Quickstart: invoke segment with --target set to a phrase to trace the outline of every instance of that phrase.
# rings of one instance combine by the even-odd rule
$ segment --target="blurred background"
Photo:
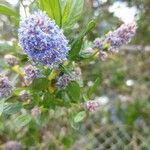
[[[39,149],[44,150],[48,149],[65,150],[69,149],[76,150],[105,150],[109,149],[114,150],[148,150],[150,145],[150,63],[150,24],[150,0],[85,0],[84,12],[78,24],[75,25],[71,32],[70,39],[76,35],[87,23],[90,19],[95,19],[97,24],[95,30],[88,34],[85,44],[85,48],[90,48],[91,42],[97,37],[103,36],[105,34],[110,30],[112,30],[124,23],[136,21],[138,27],[136,35],[130,44],[122,47],[119,54],[113,56],[105,62],[91,61],[90,64],[86,63],[80,64],[83,80],[87,87],[92,86],[93,82],[97,76],[101,78],[101,83],[93,98],[99,101],[101,105],[99,109],[95,112],[91,113],[89,117],[79,126],[70,125],[65,117],[67,112],[63,109],[58,113],[56,112],[52,112],[52,117],[49,124],[39,129],[38,132],[34,130],[34,127],[26,128],[21,130],[17,130],[11,127],[11,122],[7,121],[5,124],[0,122],[0,145],[10,140],[14,140],[15,139],[23,143],[23,149]],[[17,48],[13,45],[17,39],[17,34],[18,24],[16,20],[8,16],[0,15],[0,72],[4,63],[3,56],[8,53],[15,53]],[[29,10],[32,11],[36,10],[36,1],[30,0],[4,0],[0,0],[0,4],[4,4],[20,12],[21,16],[28,15]]]

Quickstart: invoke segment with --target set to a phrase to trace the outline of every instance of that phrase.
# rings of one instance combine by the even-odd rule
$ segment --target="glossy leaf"
[[[35,79],[32,84],[31,87],[33,90],[39,90],[37,91],[46,90],[48,87],[49,82],[48,79],[44,78],[37,78],[39,79]]]
[[[74,118],[74,122],[77,123],[82,121],[86,116],[86,112],[84,111],[82,111],[78,113]]]
[[[18,129],[19,128],[26,126],[28,123],[29,125],[30,120],[31,122],[32,117],[30,115],[26,114],[23,114],[19,116],[15,119],[15,125]]]
[[[78,83],[76,82],[72,82],[67,86],[67,90],[66,88],[68,94],[70,97],[72,101],[76,102],[80,100],[80,87]]]

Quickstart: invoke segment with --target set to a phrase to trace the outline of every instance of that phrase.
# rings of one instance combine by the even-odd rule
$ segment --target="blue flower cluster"
[[[68,42],[62,32],[59,28],[55,23],[55,22],[50,20],[48,16],[43,12],[39,11],[40,12],[36,12],[29,17],[21,20],[20,25],[18,36],[19,36],[19,42],[25,53],[28,55],[29,59],[37,64],[50,66],[56,65],[63,62],[66,58],[69,48],[67,47],[68,43]]]

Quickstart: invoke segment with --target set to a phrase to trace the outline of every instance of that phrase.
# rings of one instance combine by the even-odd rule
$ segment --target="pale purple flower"
[[[35,66],[31,65],[27,65],[24,69],[23,73],[24,71],[24,80],[27,85],[31,84],[33,80],[40,77],[41,76],[39,71]]]
[[[102,60],[100,61],[105,61],[107,59],[108,55],[108,53],[104,51],[100,51],[99,54],[98,59]]]
[[[24,90],[20,92],[19,96],[22,101],[29,100],[31,97],[31,95],[28,91]]]
[[[13,87],[12,86],[9,80],[8,81],[8,77],[5,76],[0,74],[0,98],[4,98],[10,96],[12,92]]]
[[[58,78],[56,84],[56,86],[60,89],[65,89],[70,82],[74,80],[74,78],[67,74],[64,74]]]
[[[90,112],[92,112],[97,111],[95,110],[99,107],[99,103],[95,100],[92,100],[88,101],[84,103],[81,104],[81,108],[82,107],[86,110]]]
[[[3,147],[4,150],[21,150],[22,148],[21,149],[21,144],[19,142],[15,141],[9,141],[5,143]]]
[[[81,76],[82,72],[81,73],[81,68],[80,67],[76,67],[74,70],[75,75],[80,76]]]
[[[99,50],[100,51],[104,51],[111,54],[111,53],[116,52],[118,52],[118,50],[123,44],[127,44],[132,38],[135,35],[136,29],[137,28],[135,23],[133,21],[132,23],[124,24],[119,27],[119,28],[112,32],[113,31],[111,31],[104,36],[105,37],[95,39],[95,41],[93,43],[93,48],[95,48]]]
[[[37,106],[35,106],[31,111],[32,116],[35,117],[39,116],[41,112],[40,108]]]
[[[55,23],[54,21],[50,20],[46,13],[39,11],[40,12],[36,12],[28,18],[22,19],[20,23],[19,33],[18,35],[20,44],[24,51],[28,56],[30,60],[38,64],[44,65],[51,66],[61,63],[65,60],[68,52],[68,46],[67,48],[68,42],[62,32],[59,28]]]
[[[10,54],[8,54],[4,56],[4,61],[10,66],[18,65],[19,63],[19,59],[16,57]]]

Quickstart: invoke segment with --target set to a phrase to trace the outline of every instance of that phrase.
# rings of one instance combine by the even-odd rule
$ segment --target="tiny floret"
[[[18,33],[19,38],[19,42],[22,48],[27,55],[28,55],[29,59],[37,64],[51,66],[62,63],[66,58],[68,51],[68,46],[67,48],[68,42],[65,36],[64,35],[57,25],[56,25],[54,21],[50,20],[46,13],[39,11],[40,12],[36,12],[33,14],[28,18],[22,19],[20,23],[19,34]]]
[[[0,98],[4,98],[10,96],[12,92],[12,86],[10,82],[6,76],[0,74]]]
[[[8,54],[4,56],[4,60],[6,63],[7,64],[10,66],[14,66],[19,64],[19,59],[16,57],[10,54]]]
[[[24,80],[26,84],[26,85],[30,85],[34,79],[41,77],[40,71],[34,66],[32,65],[29,65],[25,66],[25,67],[23,71],[24,73],[23,72],[24,76]]]
[[[65,89],[71,81],[75,80],[74,77],[71,76],[67,74],[64,74],[58,78],[56,84],[56,86],[60,89]]]
[[[37,106],[35,106],[31,111],[32,116],[35,117],[39,116],[41,112],[40,108]]]
[[[20,92],[19,96],[22,101],[25,101],[30,99],[31,97],[31,95],[28,91],[24,90]]]
[[[99,107],[99,103],[95,100],[90,100],[84,103],[81,103],[81,107],[82,107],[86,110],[90,112],[92,112],[97,111],[95,110]]]

